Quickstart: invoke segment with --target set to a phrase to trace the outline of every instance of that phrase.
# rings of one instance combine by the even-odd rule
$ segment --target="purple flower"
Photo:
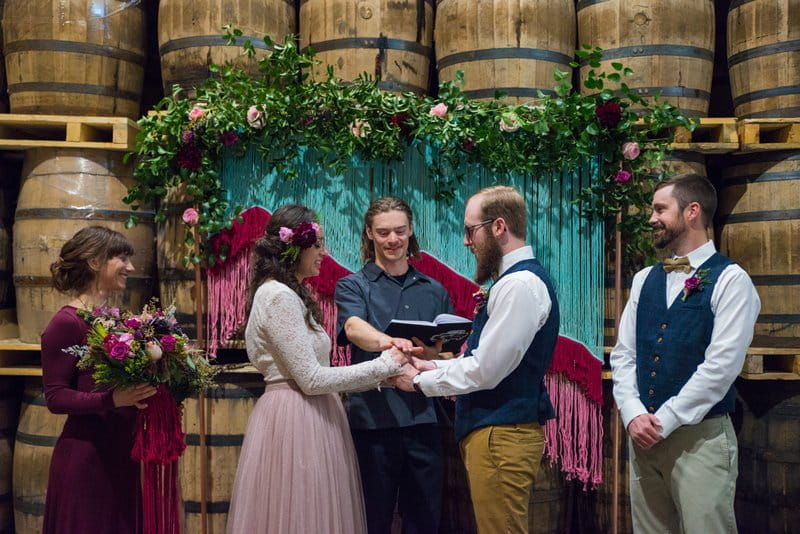
[[[92,312],[92,315],[97,316],[95,317],[103,315],[104,311],[105,310],[101,307],[95,307]]]
[[[474,140],[471,138],[467,138],[467,139],[463,141],[462,146],[461,148],[466,152],[471,153],[474,149],[476,144]]]
[[[314,227],[314,223],[310,222],[305,222],[294,229],[292,239],[292,244],[299,246],[302,250],[310,247],[318,241],[319,237],[317,231]]]
[[[182,134],[181,139],[182,143],[186,145],[195,143],[196,138],[195,133],[191,130],[185,130]]]
[[[112,317],[119,319],[120,317],[120,312],[119,308],[113,307],[109,308],[106,308],[106,313]]]
[[[125,327],[136,330],[136,329],[140,328],[141,324],[140,320],[136,317],[132,317],[127,319],[123,323]]]
[[[620,105],[614,102],[609,102],[600,106],[595,109],[595,113],[601,125],[602,125],[608,128],[613,128],[620,122],[622,110]]]
[[[223,133],[221,137],[222,142],[224,146],[231,146],[236,143],[238,139],[238,135],[233,131],[228,131]]]
[[[406,138],[410,137],[413,130],[410,114],[406,113],[397,113],[392,116],[390,120],[391,124],[399,129],[401,137]]]
[[[126,358],[130,352],[130,347],[125,343],[116,343],[112,348],[109,353],[110,357],[120,361]]]
[[[619,170],[614,177],[614,181],[619,184],[623,184],[628,182],[631,178],[631,173],[625,170]]]
[[[696,290],[700,287],[701,281],[697,276],[693,276],[686,279],[684,283],[685,289],[691,292]]]
[[[107,351],[110,352],[114,346],[118,343],[118,337],[113,334],[108,334],[101,343],[102,347]]]
[[[169,334],[168,334],[161,337],[160,342],[162,349],[166,352],[171,352],[175,350],[177,343],[177,341],[175,337]]]
[[[128,344],[133,340],[133,335],[129,333],[124,333],[119,336],[118,342]]]
[[[195,144],[182,146],[177,155],[178,163],[181,167],[191,171],[195,171],[199,169],[202,162],[202,154],[200,149]]]

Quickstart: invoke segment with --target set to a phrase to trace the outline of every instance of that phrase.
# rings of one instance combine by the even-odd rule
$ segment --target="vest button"
[[[653,371],[651,371],[650,375],[651,377],[655,377],[657,373],[656,372],[654,369]]]
[[[667,323],[662,323],[661,326],[662,329],[666,329],[667,325]]]
[[[649,406],[648,409],[649,412],[654,413],[655,411],[655,410],[654,406]]]
[[[658,339],[657,337],[657,343],[662,343],[663,341],[663,337],[659,337]]]
[[[648,392],[650,396],[654,396],[654,389],[650,388],[652,389],[649,389],[649,392]]]
[[[659,355],[655,355],[653,359],[655,362],[659,362],[661,358]]]

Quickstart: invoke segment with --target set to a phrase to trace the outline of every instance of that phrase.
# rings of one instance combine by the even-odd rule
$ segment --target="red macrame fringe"
[[[564,375],[570,380],[579,384],[587,397],[599,406],[603,405],[602,382],[602,362],[593,356],[585,346],[579,342],[563,336],[559,336],[551,364],[548,373],[559,373]]]
[[[164,384],[158,387],[155,395],[147,399],[147,408],[138,411],[136,436],[131,455],[132,460],[141,462],[142,470],[142,478],[143,534],[180,534],[180,514],[178,486],[178,460],[186,447],[181,426],[181,410]]]

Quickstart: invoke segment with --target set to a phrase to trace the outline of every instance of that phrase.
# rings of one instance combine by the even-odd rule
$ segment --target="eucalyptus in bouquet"
[[[188,337],[183,333],[175,316],[175,306],[159,309],[157,299],[153,299],[138,313],[124,312],[112,307],[97,307],[92,310],[78,310],[79,315],[90,325],[87,335],[87,345],[67,349],[80,358],[78,364],[79,369],[93,369],[93,379],[98,387],[119,388],[145,383],[157,386],[164,384],[178,403],[212,385],[215,372],[201,351],[191,348]]]

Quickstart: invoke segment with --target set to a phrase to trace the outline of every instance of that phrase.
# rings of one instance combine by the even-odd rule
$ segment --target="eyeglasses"
[[[479,228],[487,225],[492,223],[495,219],[488,219],[478,223],[470,226],[464,225],[464,237],[471,241],[473,237],[475,230]]]

